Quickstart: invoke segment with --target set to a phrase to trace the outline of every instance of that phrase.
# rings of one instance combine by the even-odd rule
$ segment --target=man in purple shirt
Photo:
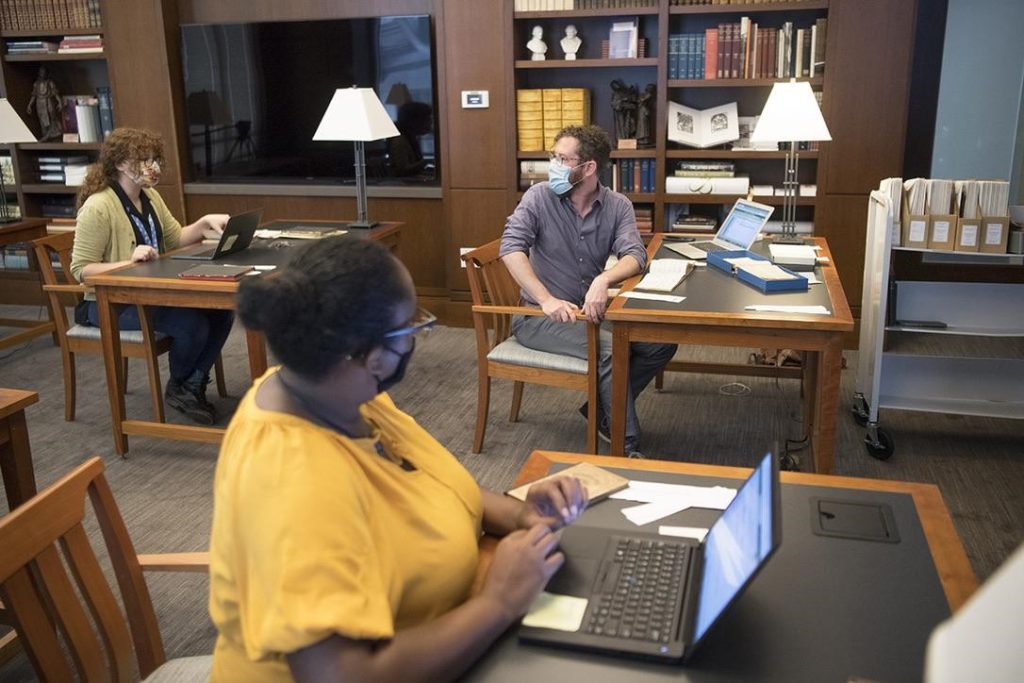
[[[530,187],[506,223],[499,252],[508,270],[521,287],[523,304],[539,306],[547,317],[521,316],[513,320],[513,332],[521,345],[542,351],[587,359],[587,338],[585,326],[573,324],[580,311],[589,322],[600,323],[604,319],[609,286],[639,273],[646,267],[646,251],[638,233],[632,202],[601,184],[598,175],[609,163],[611,144],[607,133],[598,125],[565,127],[556,138],[551,157],[548,181]],[[638,457],[640,430],[633,400],[674,356],[676,345],[635,343],[630,345],[630,389],[627,400],[625,452]],[[611,332],[602,328],[600,335],[599,372],[599,433],[607,440],[611,393]],[[605,272],[604,267],[610,254],[618,258],[617,264]]]

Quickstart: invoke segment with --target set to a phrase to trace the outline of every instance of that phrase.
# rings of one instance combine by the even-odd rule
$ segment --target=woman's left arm
[[[219,239],[229,218],[229,214],[208,214],[203,216],[193,224],[182,227],[180,244],[183,246],[193,244],[200,241],[205,238],[212,239]]]
[[[483,530],[490,535],[503,536],[517,529],[525,529],[541,522],[554,530],[567,525],[576,519],[585,509],[587,502],[586,490],[576,477],[558,477],[536,484],[530,488],[525,502],[481,488],[483,508]]]

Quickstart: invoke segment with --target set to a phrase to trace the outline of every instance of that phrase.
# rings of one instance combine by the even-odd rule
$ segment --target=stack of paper
[[[813,246],[808,245],[790,244],[781,244],[771,243],[769,246],[772,262],[782,265],[805,266],[814,266],[816,263],[817,254]]]
[[[710,487],[670,484],[642,481],[631,481],[629,487],[611,495],[613,499],[633,501],[643,504],[622,509],[622,513],[632,522],[641,526],[692,507],[724,510],[736,495],[736,489],[718,486]]]
[[[932,179],[927,182],[927,213],[934,215],[947,215],[951,213],[954,184],[952,180]]]
[[[654,259],[649,266],[649,271],[637,285],[637,289],[662,292],[671,292],[689,273],[693,267],[690,261],[682,259]]]
[[[904,187],[908,209],[910,215],[918,216],[926,214],[927,200],[927,180],[922,178],[914,178],[904,181]]]
[[[774,281],[793,280],[799,277],[790,273],[768,261],[761,259],[757,259],[745,257],[739,258],[728,258],[724,260],[736,269],[744,271],[762,280],[769,281]]]
[[[977,181],[979,186],[979,204],[982,216],[993,217],[1008,216],[1009,183],[1005,181]]]

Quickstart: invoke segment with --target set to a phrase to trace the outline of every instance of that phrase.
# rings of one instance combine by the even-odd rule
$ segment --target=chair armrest
[[[136,556],[143,571],[158,571],[206,573],[209,568],[209,551],[200,551],[202,552],[151,554],[141,554]]]
[[[521,306],[478,305],[473,305],[471,310],[475,313],[506,315],[545,316],[542,310],[538,308]],[[577,314],[576,319],[580,321],[586,321],[585,317],[582,312]]]
[[[43,285],[43,290],[50,292],[66,293],[81,294],[92,291],[92,288],[80,284],[76,285],[68,284],[55,284],[53,285]]]

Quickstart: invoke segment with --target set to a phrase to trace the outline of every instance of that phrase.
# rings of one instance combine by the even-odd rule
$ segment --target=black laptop
[[[257,209],[252,211],[231,216],[227,222],[220,239],[216,247],[172,255],[172,259],[211,261],[220,259],[248,248],[260,223],[262,216],[263,209]]]
[[[689,659],[710,630],[762,568],[781,543],[781,515],[778,459],[767,453],[700,544],[694,540],[573,525],[564,530],[560,545],[567,561],[546,587],[547,593],[585,598],[588,602],[579,629],[572,631],[521,625],[519,638],[526,642],[675,662]]]

